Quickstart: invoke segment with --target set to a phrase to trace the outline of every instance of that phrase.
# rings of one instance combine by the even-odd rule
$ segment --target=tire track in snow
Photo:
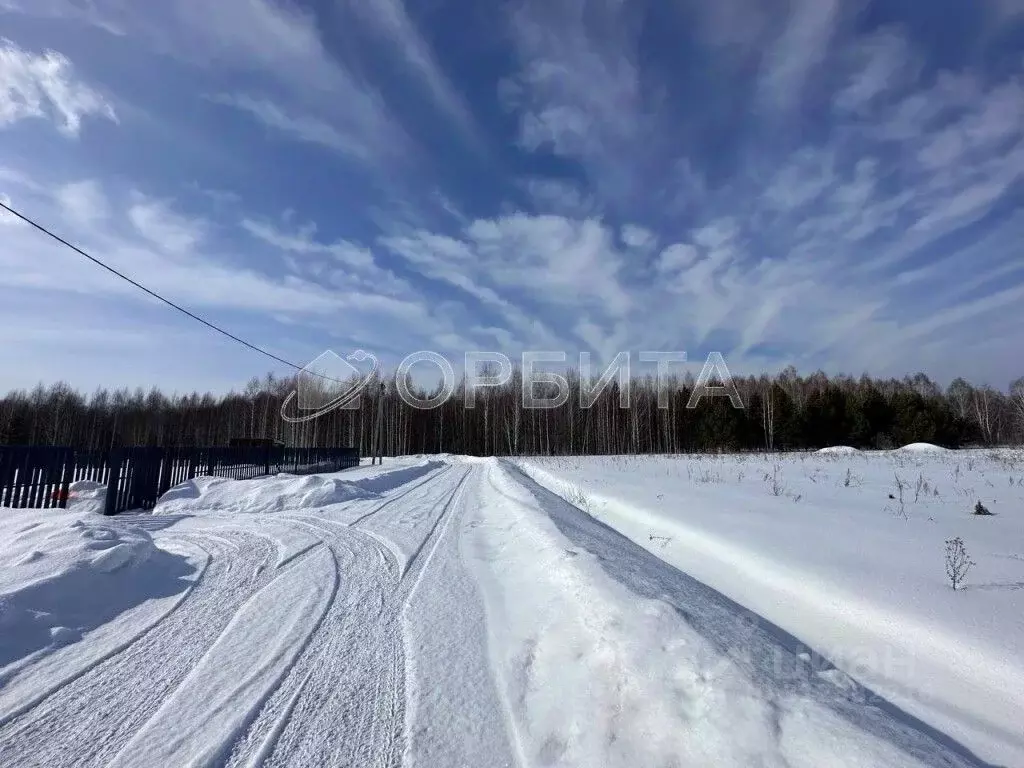
[[[333,551],[322,548],[268,583],[246,601],[226,628],[185,679],[115,758],[112,765],[129,766],[146,764],[177,765],[188,763],[215,764],[221,761],[236,739],[244,733],[262,706],[287,675],[319,627],[338,591],[340,569]]]
[[[453,471],[454,467],[450,465],[441,472],[428,474],[426,478],[416,483],[400,494],[386,500],[378,506],[353,520],[348,523],[349,527],[354,527],[378,514],[378,513],[396,503],[403,500],[407,497],[414,491],[430,482],[449,475]]]
[[[376,546],[353,531],[335,530],[296,519],[292,522],[317,531],[330,551],[344,550],[348,552],[339,589],[321,624],[281,685],[269,696],[243,739],[237,741],[227,763],[231,765],[392,765],[387,753],[390,739],[377,732],[381,719],[373,703],[399,686],[387,662],[393,651],[388,641],[385,596],[390,592],[392,573],[381,565]]]
[[[465,566],[462,535],[470,509],[465,500],[479,480],[480,465],[470,466],[444,510],[419,548],[420,553],[412,562],[399,590],[406,652],[406,708],[403,765],[412,768],[433,768],[437,766],[513,766],[518,764],[509,737],[509,720],[494,681],[487,639],[486,616],[477,581]],[[458,649],[458,665],[452,665],[452,649]]]
[[[402,580],[391,552],[371,535],[342,522],[314,516],[283,518],[317,532],[327,547],[348,546],[354,555],[341,590],[323,623],[289,677],[272,696],[230,758],[229,765],[321,765],[399,766],[404,748],[405,708],[405,657],[401,613],[407,591],[400,591]],[[419,547],[420,551],[433,536],[466,478],[464,474],[455,485],[443,483],[423,495],[432,510],[441,509]],[[372,512],[409,497],[422,482]],[[450,474],[450,470],[429,478],[435,481]]]
[[[408,600],[422,576],[435,552],[441,537],[437,533],[442,521],[449,521],[452,517],[451,510],[461,501],[466,483],[473,469],[468,467],[436,518],[427,534],[412,555],[402,572],[399,585],[401,594],[400,602],[404,605]],[[428,543],[432,543],[429,554],[421,563],[420,556]],[[411,578],[407,578],[414,568],[418,570]]]
[[[247,764],[247,768],[257,768],[262,765],[273,752],[284,728],[293,713],[296,704],[303,693],[312,675],[312,669],[302,677],[294,692],[285,704],[284,708],[279,717],[251,759]]]
[[[366,532],[341,522],[310,516],[300,520],[276,519],[317,531],[318,542],[273,569],[275,541],[256,526],[196,531],[170,536],[200,544],[209,554],[206,568],[177,606],[94,665],[18,710],[0,729],[0,765],[26,766],[136,764],[157,753],[173,762],[187,750],[218,764],[399,766],[405,739],[405,663],[402,608],[434,552],[433,542],[467,476],[456,479],[450,465],[382,502],[356,520],[364,522],[390,508],[430,509],[412,520],[429,527],[402,571],[391,549]],[[201,672],[223,668],[216,660],[231,654],[233,632],[248,621],[258,632],[271,630],[253,618],[261,602],[253,596],[304,567],[318,552],[331,554],[337,584],[319,619],[303,638],[294,634],[260,666],[259,676],[245,692],[246,705],[239,715],[211,724],[201,738],[180,721],[183,714],[193,718],[205,706],[216,715],[236,704],[223,699],[224,691],[249,680],[243,663],[217,685],[204,687]],[[209,703],[219,692],[220,708]]]

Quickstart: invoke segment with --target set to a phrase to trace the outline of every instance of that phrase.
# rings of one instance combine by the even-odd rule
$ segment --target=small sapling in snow
[[[904,483],[898,475],[894,474],[898,496],[894,499],[898,501],[899,507],[898,515],[904,519],[907,519],[904,500]],[[894,498],[891,494],[889,498]]]
[[[957,590],[962,583],[968,572],[975,563],[969,557],[961,537],[946,540],[945,558],[946,572],[953,590]]]

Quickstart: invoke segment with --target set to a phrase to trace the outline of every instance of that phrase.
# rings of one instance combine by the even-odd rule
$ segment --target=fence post
[[[75,463],[75,453],[73,449],[68,448],[62,451],[59,460],[60,472],[58,484],[58,507],[62,508],[66,508],[69,499],[70,487],[73,478]]]
[[[123,450],[110,451],[110,470],[105,501],[104,514],[109,516],[117,513],[119,504],[118,499],[121,490],[122,470],[125,454]]]

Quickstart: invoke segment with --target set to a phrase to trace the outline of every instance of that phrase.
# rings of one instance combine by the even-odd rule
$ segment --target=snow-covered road
[[[988,765],[946,736],[875,696],[812,654],[798,642],[581,511],[501,461],[411,459],[324,477],[195,481],[171,492],[153,514],[104,519],[88,512],[0,510],[0,766],[118,765],[469,766],[545,765],[606,766]]]

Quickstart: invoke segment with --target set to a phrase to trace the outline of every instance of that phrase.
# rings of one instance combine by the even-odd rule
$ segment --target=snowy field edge
[[[990,760],[1011,765],[1024,764],[1024,739],[1017,717],[1024,708],[1024,665],[1017,651],[1024,636],[1022,591],[1013,587],[1024,580],[1024,527],[1020,515],[1021,451],[934,451],[925,445],[901,451],[752,456],[534,458],[510,461],[526,475],[657,556],[739,603],[753,614],[794,634],[865,686]],[[910,478],[952,473],[970,487],[952,520],[936,502],[929,507],[904,500],[910,512],[887,509],[875,520],[858,513],[833,528],[808,519],[837,504],[836,497],[851,490],[844,482],[852,473],[862,490],[878,490],[879,508],[896,503],[887,498],[894,471]],[[954,594],[944,582],[941,541],[953,529],[962,531],[991,581]],[[989,520],[970,519],[968,501],[983,484],[1000,515]],[[781,465],[787,489],[777,495],[753,477],[765,473],[765,485],[781,482],[768,476]],[[999,527],[977,528],[997,521]]]

